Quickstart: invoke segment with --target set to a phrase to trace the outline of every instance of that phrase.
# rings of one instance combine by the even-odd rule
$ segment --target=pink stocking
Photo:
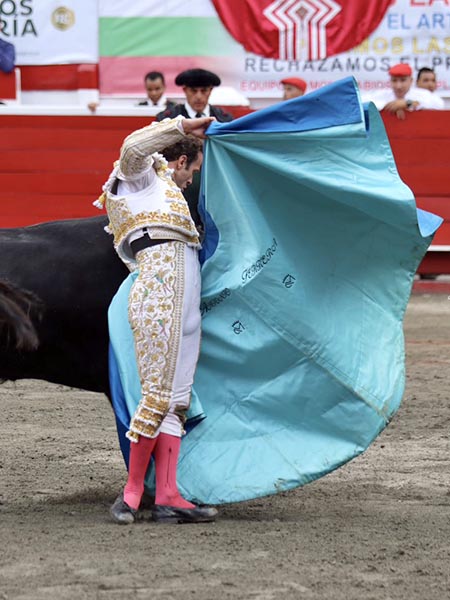
[[[155,504],[162,505],[171,506],[179,508],[194,508],[195,505],[185,500],[180,494],[177,484],[176,478],[177,466],[181,442],[181,438],[176,436],[160,433],[157,439],[157,443],[154,452],[156,479],[156,491]]]
[[[137,443],[130,442],[130,451],[128,479],[124,491],[124,500],[132,509],[138,509],[140,504],[144,489],[144,481],[149,462],[158,437],[152,438],[148,438],[140,436]]]

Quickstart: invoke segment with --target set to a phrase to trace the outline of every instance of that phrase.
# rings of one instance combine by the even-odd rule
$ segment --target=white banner
[[[348,52],[317,61],[286,61],[267,59],[247,54],[240,59],[240,64],[236,61],[235,67],[241,74],[239,85],[240,91],[248,96],[270,97],[278,92],[280,78],[299,76],[306,80],[310,91],[341,78],[352,75],[356,78],[362,91],[368,91],[389,86],[388,70],[392,65],[402,62],[408,63],[412,68],[415,76],[421,67],[430,67],[435,69],[439,92],[445,96],[450,96],[450,0],[396,0],[388,10],[380,25],[364,43]]]
[[[408,62],[416,74],[421,67],[435,68],[438,82],[438,93],[450,97],[450,0],[394,0],[377,29],[359,46],[350,51],[320,60],[276,60],[249,54],[231,36],[222,24],[210,0],[99,0],[102,38],[100,70],[105,93],[130,93],[141,89],[142,73],[151,70],[160,70],[165,72],[169,94],[179,91],[172,82],[179,71],[194,66],[216,71],[225,85],[234,87],[249,98],[281,98],[280,80],[287,77],[300,77],[306,80],[310,91],[347,76],[355,76],[363,92],[389,86],[388,69],[398,62]],[[352,0],[338,0],[341,4]],[[153,35],[146,35],[150,28]]]
[[[234,41],[222,25],[210,0],[72,0],[0,0],[0,18],[3,28],[2,37],[15,45],[18,65],[74,63],[98,63],[98,18],[103,16],[103,27],[108,29],[103,40],[102,60],[108,63],[109,73],[119,87],[121,80],[113,69],[115,61],[140,82],[143,71],[158,68],[169,75],[169,87],[172,73],[193,65],[216,70],[226,85],[231,85],[248,97],[280,97],[280,79],[291,76],[300,76],[308,82],[308,91],[351,74],[357,79],[363,92],[388,85],[388,68],[399,62],[408,62],[415,71],[424,66],[434,67],[437,74],[439,93],[450,96],[450,0],[395,0],[378,28],[363,44],[349,52],[316,61],[287,61],[268,59],[246,53],[240,44]],[[123,48],[124,40],[117,25],[111,30],[107,20],[112,18],[115,23],[123,21],[125,34],[130,35],[129,20],[137,24],[141,18],[143,32],[148,25],[143,17],[165,18],[164,45],[159,37],[136,36],[125,53]],[[208,33],[211,29],[218,34],[217,43],[211,43]],[[174,18],[174,40],[169,40],[172,30],[167,23]],[[110,40],[111,31],[118,37]],[[174,53],[167,53],[167,47],[172,48]],[[180,38],[179,31],[187,34]],[[135,26],[139,34],[139,24]]]
[[[99,12],[101,17],[115,17],[119,18],[134,17],[217,17],[217,13],[211,0],[137,0],[99,0]]]
[[[35,65],[73,63],[98,63],[98,4],[96,0],[0,0],[0,19],[2,26],[2,38],[14,44],[16,51],[16,64],[21,65]]]

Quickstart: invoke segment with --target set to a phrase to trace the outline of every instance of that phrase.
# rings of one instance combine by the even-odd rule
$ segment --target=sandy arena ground
[[[127,528],[111,523],[107,510],[124,482],[124,468],[118,448],[112,412],[104,396],[34,381],[8,382],[0,386],[2,414],[0,429],[0,600],[118,600],[126,599],[267,600],[288,599],[329,600],[441,600],[450,598],[450,461],[449,449],[450,411],[449,371],[450,361],[450,300],[445,296],[413,296],[407,311],[406,324],[408,383],[402,407],[394,420],[364,455],[324,478],[301,489],[274,497],[223,507],[217,523],[200,525],[157,525],[146,521]]]

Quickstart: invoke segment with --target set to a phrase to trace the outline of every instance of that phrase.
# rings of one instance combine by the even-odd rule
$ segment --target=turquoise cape
[[[264,109],[227,124],[214,123],[208,130],[202,174],[202,203],[206,234],[202,252],[202,349],[195,380],[194,400],[190,415],[196,426],[183,438],[178,478],[182,494],[197,502],[217,504],[244,500],[295,488],[328,473],[364,451],[387,424],[399,407],[404,389],[405,367],[402,323],[415,272],[442,219],[417,209],[411,190],[400,180],[381,118],[374,105],[362,106],[355,80],[348,78],[299,98]],[[127,461],[128,443],[124,434],[140,397],[132,338],[126,315],[128,293],[135,274],[129,274],[110,306],[111,381],[121,446]]]

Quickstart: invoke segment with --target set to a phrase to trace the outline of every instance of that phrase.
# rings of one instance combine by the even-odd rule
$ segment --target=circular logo
[[[52,14],[51,19],[52,23],[55,28],[59,30],[64,31],[68,29],[74,25],[75,21],[75,13],[70,9],[66,7],[62,6],[55,9]]]
[[[378,26],[393,0],[239,0],[239,11],[236,8],[238,1],[222,0],[211,0],[222,22],[230,34],[249,52],[268,58],[286,60],[312,60],[321,59],[346,51],[361,43]]]

